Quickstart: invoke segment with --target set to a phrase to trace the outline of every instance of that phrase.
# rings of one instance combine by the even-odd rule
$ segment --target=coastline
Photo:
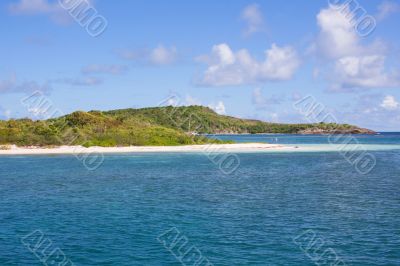
[[[351,152],[394,150],[400,150],[400,145],[375,144],[290,144],[286,145],[261,143],[237,143],[233,144],[214,144],[194,145],[172,146],[138,146],[116,147],[101,147],[95,146],[87,148],[82,146],[63,146],[47,148],[39,147],[18,147],[13,145],[8,149],[0,149],[0,156],[15,155],[62,155],[97,154],[113,154],[136,153],[203,153],[207,154],[216,153],[242,153],[275,152],[340,152],[353,151]]]
[[[196,145],[174,146],[139,146],[117,147],[92,147],[86,148],[82,146],[64,146],[48,148],[34,147],[18,147],[13,145],[8,149],[0,150],[0,155],[34,155],[57,154],[72,154],[95,153],[131,153],[162,152],[160,153],[169,152],[203,152],[207,153],[220,152],[226,152],[267,151],[291,150],[296,148],[277,144],[255,143],[242,143],[240,144],[214,144]]]

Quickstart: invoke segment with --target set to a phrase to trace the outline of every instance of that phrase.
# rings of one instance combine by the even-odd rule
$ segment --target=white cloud
[[[246,25],[245,33],[246,35],[250,35],[257,32],[262,31],[264,26],[264,19],[260,9],[259,5],[255,4],[252,4],[245,7],[242,12],[241,17],[242,20],[245,21]]]
[[[241,85],[269,81],[286,80],[291,79],[300,64],[300,61],[294,48],[289,46],[279,47],[275,44],[272,44],[271,48],[265,51],[265,60],[260,62],[253,58],[245,48],[234,53],[226,43],[213,46],[211,55],[198,57],[198,61],[204,62],[209,65],[199,83],[203,85],[217,86]]]
[[[122,74],[126,72],[127,71],[127,67],[123,65],[108,65],[96,64],[92,64],[87,66],[86,66],[82,69],[82,73],[85,74],[98,74],[103,73],[115,75]]]
[[[315,44],[318,53],[329,58],[336,58],[344,56],[353,55],[357,54],[362,50],[359,46],[359,38],[356,33],[350,19],[344,15],[350,11],[343,12],[338,6],[331,6],[321,10],[317,16],[317,23],[320,29],[319,35]]]
[[[221,64],[222,66],[234,64],[236,59],[235,60],[235,56],[230,47],[226,44],[219,44],[221,45],[217,45],[213,46],[212,51],[212,52],[216,59],[217,63]]]
[[[149,59],[150,59],[150,62],[156,65],[165,65],[169,64],[174,63],[177,57],[177,51],[175,47],[172,47],[168,48],[161,45],[151,51]]]
[[[380,41],[376,41],[368,45],[362,45],[361,38],[355,31],[352,19],[357,15],[352,13],[348,6],[330,6],[321,10],[317,16],[317,23],[320,29],[320,32],[314,46],[315,51],[320,57],[328,60],[327,66],[324,72],[329,73],[328,79],[332,82],[331,90],[341,91],[350,90],[357,88],[374,88],[395,87],[400,85],[400,76],[396,71],[388,69],[386,52],[388,52],[384,44]]]
[[[393,96],[389,95],[388,94],[383,100],[380,106],[385,109],[388,110],[394,110],[398,109],[399,105],[399,104]]]
[[[68,12],[62,8],[58,1],[51,2],[47,0],[20,0],[15,3],[11,3],[8,7],[10,13],[14,15],[48,15],[52,21],[60,24],[64,24],[71,23],[72,19]]]
[[[379,55],[369,55],[365,56],[352,56],[340,58],[336,62],[335,70],[341,82],[341,87],[362,87],[366,88],[385,87],[393,87],[400,86],[400,82],[396,74],[390,74],[385,71],[385,56]]]
[[[212,109],[217,113],[221,115],[225,115],[226,113],[226,109],[224,103],[221,101],[219,101],[215,104],[210,104],[208,107]]]
[[[400,4],[395,2],[389,1],[383,1],[378,7],[378,12],[375,16],[375,18],[379,21],[380,21],[388,17],[392,14],[400,12]]]

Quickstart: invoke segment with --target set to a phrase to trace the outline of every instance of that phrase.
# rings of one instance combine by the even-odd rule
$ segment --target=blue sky
[[[400,36],[397,29],[400,24],[400,1],[348,1],[342,0],[304,1],[301,5],[283,1],[151,1],[147,0],[119,1],[94,0],[87,3],[107,22],[106,30],[96,37],[90,35],[84,22],[62,7],[58,0],[10,0],[0,2],[1,21],[0,64],[0,118],[35,117],[38,113],[22,105],[20,100],[38,90],[43,91],[57,109],[67,113],[77,110],[105,110],[121,108],[155,106],[171,95],[178,95],[181,105],[200,104],[211,107],[220,113],[247,118],[278,122],[306,122],[310,120],[293,107],[296,101],[310,95],[340,122],[354,124],[382,131],[400,131]],[[81,4],[81,0],[59,0]]]

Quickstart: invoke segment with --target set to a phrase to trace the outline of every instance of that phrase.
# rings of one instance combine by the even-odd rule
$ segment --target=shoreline
[[[238,143],[234,144],[211,144],[195,145],[173,146],[138,146],[116,147],[101,147],[95,146],[87,148],[80,146],[63,146],[47,148],[35,147],[18,147],[12,144],[9,149],[0,149],[0,156],[25,155],[67,155],[100,154],[156,153],[202,153],[206,154],[217,153],[249,153],[280,152],[288,153],[301,152],[351,152],[395,150],[400,151],[400,144],[393,144],[395,145],[385,144],[378,145],[370,144],[290,144],[284,145],[278,144],[256,143]]]
[[[63,146],[51,148],[31,147],[18,147],[14,145],[11,145],[10,149],[6,149],[0,150],[0,155],[35,155],[58,154],[73,154],[96,153],[137,153],[159,152],[163,153],[168,152],[198,152],[213,153],[217,152],[226,153],[230,152],[263,151],[270,151],[291,150],[296,148],[277,144],[255,143],[241,143],[239,144],[215,144],[195,145],[173,146],[139,146],[117,147],[99,147],[97,146],[86,148],[82,146]]]

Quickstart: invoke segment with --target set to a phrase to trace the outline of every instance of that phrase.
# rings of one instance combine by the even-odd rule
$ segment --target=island
[[[102,147],[160,146],[174,146],[212,144],[229,144],[233,141],[224,141],[207,137],[207,134],[259,134],[268,133],[297,134],[375,134],[374,131],[347,124],[324,123],[308,124],[292,124],[272,123],[255,120],[237,118],[218,114],[210,108],[202,106],[167,106],[135,109],[124,109],[108,111],[77,111],[64,116],[44,120],[20,119],[0,120],[0,149],[6,149],[12,145],[20,147],[41,147],[78,146],[89,147],[95,146]]]

